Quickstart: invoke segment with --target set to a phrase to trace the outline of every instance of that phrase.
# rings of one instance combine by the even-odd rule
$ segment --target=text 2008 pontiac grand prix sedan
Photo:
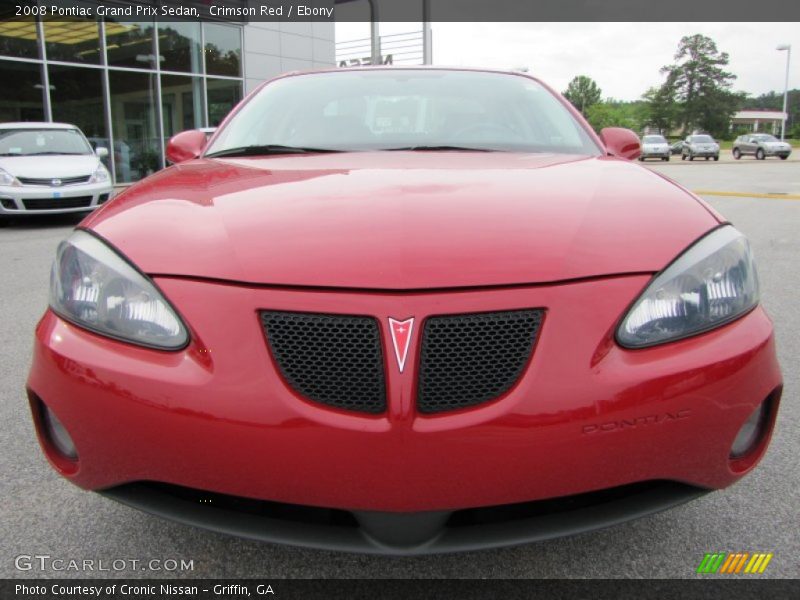
[[[72,482],[151,513],[244,537],[326,548],[405,554],[461,550],[538,540],[618,523],[732,484],[754,467],[766,451],[782,391],[771,322],[759,303],[758,279],[747,239],[686,189],[628,160],[639,156],[638,138],[628,130],[606,129],[598,136],[559,95],[525,74],[467,70],[379,68],[287,75],[267,83],[239,106],[208,143],[202,131],[180,133],[169,144],[171,167],[144,180],[86,219],[60,247],[53,267],[49,308],[38,326],[28,392],[41,445],[54,468]]]

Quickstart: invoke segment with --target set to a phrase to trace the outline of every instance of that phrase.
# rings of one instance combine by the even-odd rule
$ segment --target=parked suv
[[[738,160],[744,155],[753,155],[759,160],[763,160],[768,156],[778,156],[781,160],[786,160],[791,153],[792,149],[788,143],[778,140],[774,135],[760,133],[758,134],[750,134],[739,136],[735,141],[732,149],[733,157]]]
[[[686,138],[681,149],[681,159],[686,161],[687,157],[690,161],[697,157],[704,157],[707,161],[712,157],[715,161],[719,161],[720,146],[709,134],[693,134]]]
[[[643,161],[648,158],[656,158],[665,161],[670,161],[670,146],[667,140],[661,135],[644,135],[641,141],[641,154],[638,160]]]
[[[74,125],[58,123],[23,122],[19,123],[0,123],[0,220],[9,216],[29,214],[46,214],[91,211],[108,200],[112,192],[111,176],[100,159],[108,155],[108,149],[99,146],[95,152],[82,132]]]

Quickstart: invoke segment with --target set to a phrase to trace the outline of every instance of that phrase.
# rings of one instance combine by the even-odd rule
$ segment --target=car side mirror
[[[103,147],[96,147],[95,152],[96,156],[101,159],[106,158],[109,156],[109,152],[107,148]]]
[[[169,162],[176,164],[199,157],[205,147],[207,139],[206,133],[200,130],[189,130],[177,134],[169,140],[166,150],[166,157]]]
[[[639,138],[636,133],[629,129],[617,127],[609,127],[601,130],[600,137],[609,153],[614,156],[631,160],[638,158],[641,154],[641,148]]]

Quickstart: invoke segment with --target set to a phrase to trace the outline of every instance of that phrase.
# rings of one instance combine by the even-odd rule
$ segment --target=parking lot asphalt
[[[584,577],[692,577],[704,553],[720,551],[773,552],[774,557],[763,577],[800,577],[800,539],[796,529],[800,512],[800,407],[798,367],[800,360],[800,312],[797,308],[800,243],[800,200],[707,195],[707,201],[750,237],[758,260],[764,302],[775,323],[786,388],[770,451],[756,470],[734,486],[672,510],[601,531],[519,547],[462,554],[408,558],[375,557],[277,546],[237,539],[173,523],[129,509],[97,495],[81,491],[56,475],[45,461],[36,442],[23,389],[30,358],[33,327],[47,305],[48,272],[55,248],[77,222],[74,218],[53,218],[17,223],[0,230],[0,264],[4,279],[0,294],[0,363],[3,367],[0,383],[0,463],[2,467],[0,517],[0,577],[136,577],[143,576],[312,578],[317,577],[481,578]],[[800,193],[800,163],[767,161],[754,164],[692,163],[692,167],[671,163],[647,165],[693,188],[757,194],[772,192]],[[124,570],[118,572],[22,571],[15,569],[15,556],[36,554],[66,559],[192,559],[194,570],[182,573]]]

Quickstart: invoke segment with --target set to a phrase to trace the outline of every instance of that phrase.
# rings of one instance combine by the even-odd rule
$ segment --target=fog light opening
[[[71,437],[64,426],[47,406],[42,403],[41,407],[43,424],[48,438],[56,450],[66,458],[75,461],[78,457],[77,450]]]
[[[741,458],[749,454],[760,442],[764,432],[769,412],[768,408],[769,400],[766,400],[754,411],[741,427],[732,445],[730,456],[733,459]]]

